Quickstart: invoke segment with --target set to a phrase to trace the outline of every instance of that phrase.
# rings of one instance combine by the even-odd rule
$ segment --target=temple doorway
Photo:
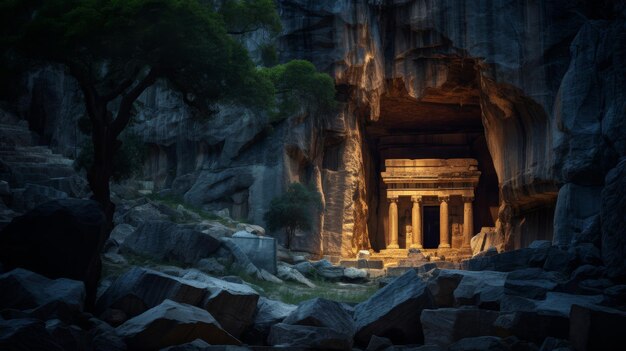
[[[439,218],[439,213],[440,211],[439,206],[424,206],[423,211],[424,225],[423,223],[424,248],[429,249],[436,249],[439,244],[439,235],[440,231]]]

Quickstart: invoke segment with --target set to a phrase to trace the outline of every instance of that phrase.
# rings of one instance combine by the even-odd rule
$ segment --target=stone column
[[[394,198],[388,198],[389,202],[390,202],[389,207],[389,230],[390,242],[387,248],[390,249],[399,249],[398,240],[398,211],[397,206],[398,198],[396,197]]]
[[[421,206],[422,196],[412,196],[411,199],[413,203],[412,210],[412,242],[409,248],[414,248],[421,249],[423,248],[422,239],[422,225],[421,210]]]
[[[439,248],[450,248],[449,229],[449,215],[448,206],[449,196],[439,196],[440,208],[440,241]]]
[[[473,203],[474,197],[463,197],[464,205],[464,220],[463,225],[464,235],[463,248],[470,248],[470,243],[473,233]]]

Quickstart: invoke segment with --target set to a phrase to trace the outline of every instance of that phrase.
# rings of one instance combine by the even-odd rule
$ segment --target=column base
[[[439,244],[438,248],[451,248],[450,244],[446,243],[442,244]]]
[[[399,245],[397,244],[390,244],[385,248],[390,249],[398,249],[399,247]]]
[[[423,246],[419,244],[412,244],[411,243],[410,248],[417,249],[423,249]]]

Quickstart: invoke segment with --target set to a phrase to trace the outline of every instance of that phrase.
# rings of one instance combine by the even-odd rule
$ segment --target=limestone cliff
[[[281,60],[307,59],[335,78],[340,103],[336,115],[316,115],[303,111],[281,122],[269,123],[264,115],[236,106],[222,106],[218,115],[200,120],[189,112],[180,98],[160,83],[141,96],[135,128],[151,149],[143,180],[153,181],[155,191],[170,189],[188,202],[212,210],[228,209],[232,216],[260,224],[271,198],[279,194],[290,181],[313,183],[322,194],[325,208],[311,233],[298,233],[297,247],[313,253],[340,256],[354,256],[359,248],[384,248],[386,203],[379,175],[384,157],[447,157],[455,153],[483,160],[484,192],[475,200],[484,210],[474,222],[497,226],[512,248],[526,245],[535,238],[551,238],[554,220],[554,242],[565,244],[597,216],[611,217],[602,206],[605,177],[626,154],[624,63],[626,49],[624,8],[611,7],[611,1],[592,6],[585,3],[562,0],[522,2],[511,0],[478,1],[434,0],[278,0],[283,30],[277,41]],[[28,92],[19,106],[23,116],[60,151],[71,156],[79,139],[70,128],[83,112],[74,81],[51,68],[29,76]],[[254,51],[258,37],[268,38],[258,33],[246,38],[248,47]]]

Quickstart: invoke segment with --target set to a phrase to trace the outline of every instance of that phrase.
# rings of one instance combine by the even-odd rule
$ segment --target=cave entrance
[[[396,80],[387,81],[388,93],[381,97],[379,118],[375,121],[367,121],[364,127],[363,153],[366,171],[369,237],[372,248],[377,251],[387,248],[390,239],[389,226],[389,203],[387,197],[388,186],[380,175],[385,171],[385,161],[397,159],[415,160],[424,159],[473,159],[477,161],[477,169],[480,174],[474,190],[472,221],[470,232],[474,235],[484,227],[494,227],[499,205],[499,193],[498,180],[488,147],[482,122],[482,113],[479,101],[478,76],[473,59],[452,58],[438,61],[447,65],[446,81],[435,88],[424,88],[414,87],[414,91],[422,88],[421,99],[416,99],[410,96],[404,82]],[[440,207],[438,201],[424,203],[422,211],[423,219],[423,245],[427,248],[436,248],[439,244]],[[456,195],[451,196],[450,204],[455,203],[455,209],[449,216],[450,233],[460,229],[455,224],[463,224],[463,198]],[[402,196],[397,203],[400,222],[407,209],[411,210],[411,199]],[[407,248],[403,242],[403,230],[399,229],[399,248]]]

